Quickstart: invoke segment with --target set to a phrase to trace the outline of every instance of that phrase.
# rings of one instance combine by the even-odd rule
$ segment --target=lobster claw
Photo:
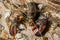
[[[17,32],[17,27],[15,26],[12,27],[11,26],[9,30],[10,34],[10,35],[15,36]]]

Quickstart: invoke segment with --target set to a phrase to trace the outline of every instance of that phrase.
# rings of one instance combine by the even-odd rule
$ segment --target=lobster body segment
[[[17,32],[17,28],[18,27],[14,26],[9,28],[11,29],[9,30],[10,34],[10,35],[15,36]]]

